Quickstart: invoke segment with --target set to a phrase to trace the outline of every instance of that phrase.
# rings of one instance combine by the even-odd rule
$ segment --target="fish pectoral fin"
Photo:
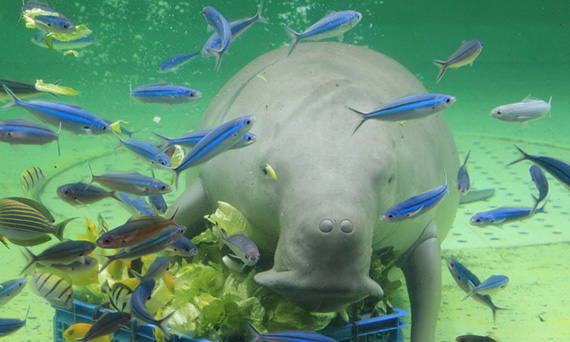
[[[493,225],[499,226],[505,222],[506,220],[506,218],[504,218],[499,220],[493,221]]]
[[[416,210],[407,214],[407,217],[413,217],[420,213],[423,208],[423,206],[421,206]]]

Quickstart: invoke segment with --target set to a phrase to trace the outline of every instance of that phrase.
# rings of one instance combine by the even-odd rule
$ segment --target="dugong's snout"
[[[369,277],[369,272],[371,256],[371,227],[359,226],[352,220],[345,218],[337,219],[325,218],[308,225],[298,225],[295,229],[288,225],[282,227],[282,233],[276,250],[274,267],[270,270],[255,275],[256,282],[273,290],[294,303],[310,311],[323,312],[337,311],[352,303],[370,296],[382,296],[383,292],[380,286]]]

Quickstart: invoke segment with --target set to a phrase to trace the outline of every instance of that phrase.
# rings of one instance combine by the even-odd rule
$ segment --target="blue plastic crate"
[[[404,335],[401,329],[407,326],[407,322],[401,321],[402,317],[407,315],[406,311],[398,309],[394,309],[395,313],[388,315],[359,321],[352,324],[324,329],[320,333],[342,342],[352,341],[357,342],[404,342]],[[91,323],[95,306],[74,300],[72,309],[68,310],[63,308],[55,307],[55,315],[53,320],[54,328],[54,342],[65,342],[62,334],[67,328],[76,323]],[[156,342],[153,331],[154,327],[150,325],[145,325],[137,324],[136,335],[136,342]],[[122,342],[126,342],[130,341],[131,335],[131,323],[129,325],[117,331],[114,336],[114,341]],[[172,342],[211,342],[209,340],[172,334]],[[109,311],[106,309],[101,309],[101,311]]]

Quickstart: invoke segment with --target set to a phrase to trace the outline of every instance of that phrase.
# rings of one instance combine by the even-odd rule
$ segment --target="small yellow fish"
[[[64,51],[63,54],[65,56],[69,54],[73,54],[77,59],[79,57],[79,53],[75,50],[66,50],[68,51]]]
[[[163,277],[164,283],[167,289],[173,294],[174,294],[175,286],[174,280],[171,275],[167,272],[166,272]]]
[[[94,242],[97,240],[97,231],[95,225],[91,222],[87,216],[84,216],[84,217],[86,221],[86,232],[81,234],[77,237],[77,240],[87,241]]]
[[[62,335],[66,342],[76,342],[78,338],[83,338],[92,326],[91,324],[83,323],[76,323],[68,328]],[[108,336],[103,336],[89,341],[98,342],[111,342],[110,338]]]
[[[116,260],[112,262],[111,262],[107,269],[108,274],[109,274],[111,279],[117,281],[123,278],[123,274],[126,268],[127,264],[131,264],[126,261],[120,260]]]
[[[98,267],[96,266],[86,272],[78,275],[71,278],[71,283],[75,286],[86,286],[94,284],[98,284],[100,283],[98,271]],[[94,257],[93,254],[90,256]]]
[[[78,93],[74,90],[72,88],[60,86],[56,84],[54,84],[44,83],[41,79],[36,81],[35,86],[36,90],[43,92],[47,92],[52,94],[73,95],[78,95]]]

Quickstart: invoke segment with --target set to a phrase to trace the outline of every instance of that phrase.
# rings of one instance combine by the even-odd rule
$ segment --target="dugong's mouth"
[[[259,284],[270,288],[292,302],[309,311],[318,312],[332,312],[337,311],[347,306],[352,303],[365,298],[371,295],[379,297],[383,295],[383,291],[380,286],[366,275],[349,279],[341,279],[333,275],[326,277],[317,277],[309,274],[299,275],[300,272],[290,271],[278,272],[273,269],[257,274],[254,279]]]

